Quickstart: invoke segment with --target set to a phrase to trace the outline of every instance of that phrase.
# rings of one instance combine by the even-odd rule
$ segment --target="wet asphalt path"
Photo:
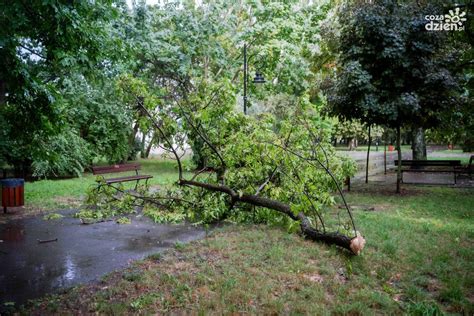
[[[147,218],[139,216],[133,217],[131,224],[120,225],[112,221],[86,225],[81,225],[78,219],[72,218],[72,212],[68,211],[63,219],[46,221],[39,217],[33,217],[11,221],[0,225],[0,310],[5,302],[15,302],[15,306],[25,303],[30,299],[37,298],[75,285],[92,281],[112,271],[125,267],[133,260],[141,259],[151,254],[161,252],[174,246],[176,242],[187,242],[205,237],[205,230],[187,225],[157,225]],[[38,240],[50,240],[58,238],[54,242],[39,243]]]

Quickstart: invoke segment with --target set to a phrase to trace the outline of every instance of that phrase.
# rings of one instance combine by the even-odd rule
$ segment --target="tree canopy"
[[[451,109],[459,102],[460,82],[458,75],[452,68],[453,63],[460,55],[459,51],[446,49],[449,44],[447,32],[426,32],[425,27],[426,21],[424,16],[442,12],[441,8],[429,5],[419,6],[413,3],[399,3],[387,1],[373,3],[346,5],[341,7],[339,17],[341,29],[338,51],[338,58],[336,79],[328,95],[328,101],[336,114],[348,119],[359,119],[368,124],[379,124],[393,127],[402,126],[431,127],[439,125],[442,118],[441,113],[447,109]]]
[[[107,90],[107,82],[101,79],[107,77],[108,65],[111,61],[113,50],[110,46],[113,42],[107,27],[110,20],[115,17],[117,12],[111,1],[86,2],[54,1],[16,1],[11,3],[3,2],[0,8],[2,20],[0,58],[2,64],[0,76],[0,113],[4,123],[2,130],[5,141],[2,147],[0,160],[11,164],[19,171],[26,174],[30,172],[37,176],[72,174],[80,174],[85,166],[90,164],[93,154],[100,152],[107,157],[100,143],[100,137],[107,137],[113,126],[121,125],[126,129],[127,123],[125,117],[119,118],[121,111],[117,109],[105,110],[102,106],[106,107],[111,104]]]
[[[358,234],[349,207],[343,220],[332,220],[327,211],[336,201],[333,192],[340,192],[344,179],[354,173],[354,164],[336,155],[330,139],[363,129],[361,124],[397,127],[400,146],[400,127],[441,128],[445,122],[463,122],[469,136],[472,71],[463,66],[470,64],[472,34],[452,34],[448,32],[430,32],[425,29],[427,14],[443,14],[447,8],[440,3],[425,4],[412,1],[280,1],[252,0],[236,2],[224,1],[163,1],[151,7],[144,1],[133,1],[131,8],[123,1],[76,2],[56,1],[18,1],[1,5],[0,55],[2,64],[0,76],[0,164],[10,164],[18,173],[40,177],[78,175],[98,161],[114,163],[147,156],[153,146],[159,147],[177,161],[179,180],[170,190],[147,198],[174,202],[158,204],[168,210],[154,209],[158,221],[184,217],[206,223],[224,219],[285,224],[291,231],[299,225],[303,232],[316,238],[335,238],[347,248]],[[249,85],[249,116],[242,115],[243,46],[248,47],[250,78],[261,72],[267,81],[263,86]],[[189,179],[183,175],[186,168],[195,169],[196,177]],[[193,160],[190,167],[183,157],[191,149]],[[444,132],[452,133],[445,125]]]

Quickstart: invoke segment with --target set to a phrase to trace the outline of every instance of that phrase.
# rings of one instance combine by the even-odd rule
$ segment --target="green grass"
[[[432,157],[428,156],[428,160],[459,160],[462,162],[460,163],[466,165],[469,163],[470,157],[471,156],[466,156],[460,157],[454,156],[436,157]]]
[[[354,315],[392,314],[437,315],[443,313],[472,315],[474,311],[474,220],[473,216],[474,190],[461,188],[404,186],[402,195],[393,195],[393,185],[370,184],[354,187],[347,197],[354,209],[357,224],[367,241],[363,254],[355,257],[336,247],[308,241],[295,234],[289,234],[280,229],[253,225],[233,225],[217,229],[206,239],[186,245],[179,244],[168,252],[134,263],[130,268],[110,274],[99,283],[76,288],[62,295],[37,301],[24,310],[25,314],[31,313],[40,314],[50,313],[67,314],[89,313],[122,314],[225,314],[240,313],[263,314]],[[370,207],[375,207],[374,211],[365,211]]]
[[[96,184],[96,177],[90,173],[85,173],[82,177],[76,178],[57,180],[43,180],[25,183],[25,204],[27,213],[34,213],[38,211],[52,211],[67,208],[77,208],[80,204],[88,189]],[[155,176],[147,182],[152,186],[167,185],[177,181],[177,174],[176,163],[170,160],[150,159],[148,160],[138,160],[142,166],[141,173]],[[130,182],[124,186],[134,187],[135,182]],[[105,177],[112,177],[117,175],[110,174]],[[126,175],[129,173],[123,173],[120,175]]]
[[[466,154],[466,152],[465,152],[461,149],[447,149],[443,150],[437,150],[437,153],[450,154]]]

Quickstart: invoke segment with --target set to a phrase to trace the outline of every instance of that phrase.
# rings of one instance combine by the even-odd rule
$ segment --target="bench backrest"
[[[461,161],[459,160],[401,160],[401,166],[452,166],[452,167],[461,165]],[[394,161],[395,166],[398,166],[398,160]]]
[[[138,172],[141,168],[140,164],[136,163],[131,163],[129,164],[118,164],[107,166],[100,166],[92,167],[92,170],[94,175],[103,174],[116,173],[123,172],[134,171]]]

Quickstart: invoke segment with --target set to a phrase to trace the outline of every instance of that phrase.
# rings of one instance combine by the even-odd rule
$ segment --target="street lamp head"
[[[262,74],[258,72],[257,72],[253,81],[253,83],[258,84],[265,83],[265,80]]]

